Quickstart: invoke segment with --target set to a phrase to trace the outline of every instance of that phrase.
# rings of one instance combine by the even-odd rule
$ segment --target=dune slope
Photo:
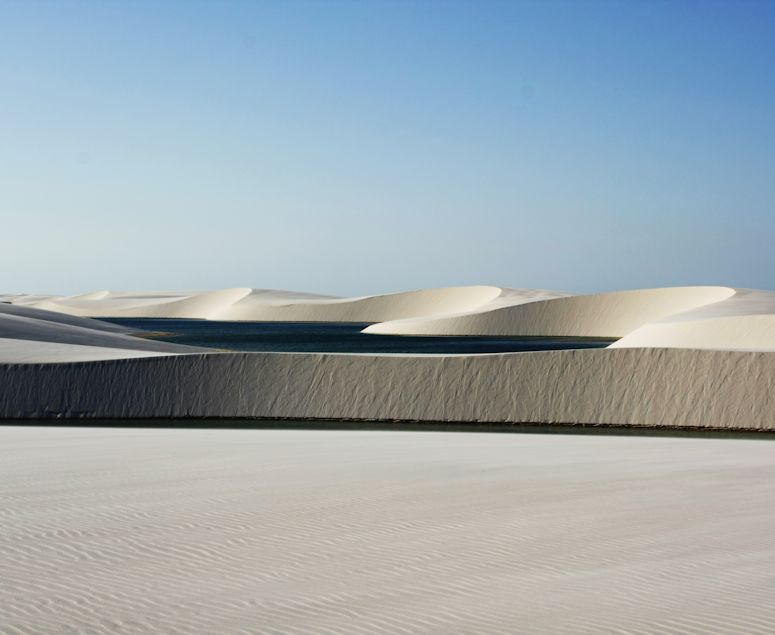
[[[82,318],[34,308],[0,303],[0,362],[14,363],[23,362],[33,363],[50,361],[65,362],[141,356],[143,352],[150,354],[178,354],[201,351],[200,349],[132,336],[131,329],[97,320]]]
[[[652,289],[558,298],[474,312],[464,315],[443,316],[435,319],[412,319],[374,325],[367,328],[365,332],[379,334],[468,335],[485,335],[500,336],[511,335],[538,336],[621,337],[645,323],[667,316],[728,298],[734,294],[734,290],[726,287],[679,287],[675,288]]]
[[[37,296],[13,298],[12,302],[73,315],[99,317],[160,317],[246,321],[284,321],[375,322],[467,312],[561,296],[560,292],[526,289],[507,289],[491,286],[470,286],[420,290],[353,298],[339,298],[294,292],[241,288],[199,293],[166,293],[162,295],[149,293],[102,293],[84,296],[41,298]]]

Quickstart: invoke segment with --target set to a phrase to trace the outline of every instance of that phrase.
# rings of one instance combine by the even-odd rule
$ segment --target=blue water
[[[113,318],[106,321],[138,329],[162,333],[154,338],[181,344],[239,351],[314,352],[448,354],[456,353],[467,354],[591,348],[603,348],[615,340],[596,338],[541,337],[463,337],[371,335],[359,332],[368,324],[338,323],[238,322],[227,322],[181,319]]]

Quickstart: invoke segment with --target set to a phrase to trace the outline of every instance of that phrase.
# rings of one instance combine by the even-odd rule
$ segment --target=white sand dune
[[[486,287],[461,287],[348,299],[336,299],[245,288],[199,293],[98,293],[92,297],[40,300],[13,295],[11,304],[0,304],[0,418],[46,417],[240,417],[474,422],[478,421],[775,429],[775,397],[771,387],[775,369],[775,293],[719,287],[685,287],[562,297],[552,292]],[[224,319],[369,321],[385,319],[365,329],[369,333],[622,337],[608,349],[459,356],[219,353],[134,337],[110,325],[65,314],[75,307],[83,313]],[[63,310],[64,314],[40,310],[43,305]]]
[[[770,633],[775,631],[775,515],[775,445],[772,441],[382,432],[142,430],[144,418],[233,418],[612,425],[775,431],[775,294],[722,287],[699,287],[566,297],[547,292],[479,286],[350,299],[336,299],[245,288],[193,293],[96,293],[78,297],[4,296],[0,308],[0,419],[120,419],[138,429],[0,428],[0,633],[502,632],[551,633]],[[380,355],[305,353],[228,353],[179,346],[133,336],[127,329],[79,315],[381,322],[367,331],[421,333],[623,336],[612,348],[481,355]]]
[[[67,343],[16,339],[0,337],[0,357],[4,364],[23,364],[64,363],[101,360],[170,355],[175,353],[150,350],[137,350],[130,348],[119,348],[117,343],[111,346],[101,345],[82,345]],[[129,346],[134,345],[130,341]]]
[[[28,319],[50,323],[51,326],[57,325],[66,325],[113,333],[126,333],[130,331],[125,327],[107,322],[96,320],[84,319],[57,312],[43,310],[20,304],[0,303],[0,319],[6,319],[6,317]]]
[[[612,346],[617,347],[656,347],[775,351],[775,293],[755,290],[737,289],[733,295],[723,301],[707,304],[690,311],[675,314],[644,325],[628,334]]]
[[[432,289],[354,298],[339,298],[294,292],[241,288],[204,292],[97,292],[75,296],[3,296],[16,307],[26,306],[76,316],[180,318],[239,321],[350,322],[370,323],[365,333],[394,335],[517,336],[567,336],[621,338],[614,347],[660,347],[729,350],[775,350],[775,292],[715,286],[681,287],[637,290],[573,296],[554,291],[478,286]]]
[[[612,348],[689,348],[693,349],[775,351],[775,292],[723,287],[678,287],[628,291],[550,299],[519,305],[470,312],[466,314],[399,320],[371,325],[363,332],[375,334],[414,335],[453,335],[618,337]]]
[[[379,432],[2,428],[0,434],[0,631],[8,633],[419,633],[775,633],[775,484],[775,442],[738,440]]]
[[[557,292],[528,289],[507,289],[491,286],[472,286],[431,289],[353,298],[340,298],[295,292],[242,288],[227,289],[211,292],[169,292],[162,294],[135,292],[127,294],[102,292],[77,296],[42,298],[38,296],[11,298],[12,302],[73,315],[97,317],[159,317],[245,321],[312,321],[377,322],[414,317],[423,317],[489,309],[499,306],[517,304],[536,300],[564,296]]]
[[[654,347],[685,348],[719,350],[717,349],[763,351],[775,351],[775,315],[744,315],[740,316],[711,318],[694,321],[658,322],[644,325],[613,344],[614,348]]]
[[[459,315],[420,319],[412,319],[373,325],[366,329],[367,333],[384,334],[463,335],[491,335],[609,337],[621,337],[647,322],[723,300],[735,294],[733,289],[724,287],[677,287],[669,288],[626,291],[551,299]]]
[[[0,303],[0,363],[30,363],[80,361],[142,356],[143,351],[149,355],[200,352],[198,349],[130,336],[131,329],[97,320],[86,319],[25,306]]]

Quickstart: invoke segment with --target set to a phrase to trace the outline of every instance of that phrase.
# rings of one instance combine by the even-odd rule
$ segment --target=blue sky
[[[717,284],[775,289],[775,2],[266,2],[0,2],[0,292],[76,293],[96,289],[199,289],[235,286],[296,289],[345,295],[474,283],[553,288],[579,292],[683,284]]]

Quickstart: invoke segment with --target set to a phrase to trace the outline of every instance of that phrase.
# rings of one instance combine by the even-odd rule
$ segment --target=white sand
[[[563,297],[544,291],[480,286],[428,290],[341,300],[305,294],[238,288],[211,292],[97,293],[67,298],[0,296],[13,304],[0,303],[0,418],[73,417],[240,417],[428,421],[566,423],[775,429],[775,293],[719,287],[668,288]],[[133,337],[120,328],[68,313],[94,315],[146,315],[224,319],[383,321],[365,330],[379,333],[481,335],[624,336],[608,349],[458,356],[223,353]]]
[[[131,336],[132,329],[97,320],[72,316],[22,305],[0,303],[0,363],[21,363],[70,362],[154,356],[197,352],[201,349]]]
[[[173,354],[171,353],[143,351],[101,346],[94,346],[42,341],[0,338],[0,359],[6,364],[68,363],[86,361],[160,356]]]
[[[775,350],[775,292],[716,286],[673,287],[571,296],[560,292],[531,289],[515,289],[483,285],[420,290],[353,298],[337,298],[297,292],[244,288],[232,288],[206,292],[97,292],[70,297],[30,295],[0,296],[0,301],[76,316],[183,318],[256,321],[320,321],[371,322],[365,331],[378,334],[621,337],[615,347],[638,348],[687,348],[721,350]]]
[[[735,290],[728,287],[705,287],[697,286],[631,290],[598,294],[545,299],[533,302],[476,311],[463,315],[441,316],[409,319],[372,325],[365,332],[387,334],[471,335],[474,334],[500,336],[508,335],[545,336],[622,337],[645,323],[725,300],[735,295]],[[772,305],[775,310],[775,294]]]
[[[101,292],[70,297],[29,295],[0,296],[0,302],[4,299],[13,303],[77,316],[112,317],[165,317],[245,321],[312,321],[377,322],[407,318],[437,316],[487,310],[502,306],[509,306],[567,295],[559,292],[531,289],[510,289],[486,285],[427,289],[360,297],[342,298],[290,291],[243,288],[233,288],[207,292]]]
[[[775,627],[775,441],[627,437],[390,432],[65,429],[5,427],[0,432],[0,633],[15,633],[492,632],[515,633],[772,633]]]

